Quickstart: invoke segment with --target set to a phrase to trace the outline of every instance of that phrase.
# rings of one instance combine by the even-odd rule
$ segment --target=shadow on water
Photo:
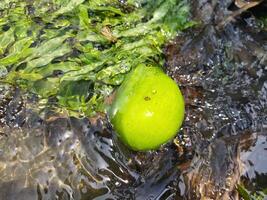
[[[232,11],[232,2],[228,0],[209,3],[209,1],[191,1],[192,6],[193,18],[203,21],[201,25],[180,35],[170,44],[166,46],[165,51],[167,61],[166,70],[181,86],[186,102],[186,118],[181,133],[174,141],[164,146],[159,150],[154,152],[138,153],[131,151],[119,142],[106,119],[100,116],[92,119],[82,119],[70,118],[64,113],[55,113],[52,108],[46,107],[40,108],[35,102],[35,97],[23,94],[18,89],[6,84],[0,85],[0,199],[11,200],[49,200],[60,199],[64,200],[113,199],[224,199],[240,199],[239,195],[236,190],[236,185],[242,183],[251,191],[260,191],[267,188],[267,142],[266,138],[267,122],[267,34],[258,27],[256,20],[250,12],[237,17],[235,21],[227,23],[222,27],[217,27]]]

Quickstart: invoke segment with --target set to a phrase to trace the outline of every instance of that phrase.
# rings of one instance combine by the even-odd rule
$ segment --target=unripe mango
[[[109,111],[109,117],[113,127],[121,140],[130,147],[135,150],[151,150],[156,149],[173,138],[181,126],[184,118],[184,102],[183,97],[176,83],[157,66],[146,66],[142,64],[136,67],[126,78],[117,91],[115,98]]]

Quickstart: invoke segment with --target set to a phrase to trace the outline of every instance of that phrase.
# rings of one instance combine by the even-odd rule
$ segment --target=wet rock
[[[190,30],[176,38],[175,42],[166,47],[167,65],[166,70],[180,85],[186,101],[186,118],[184,124],[184,134],[188,135],[193,145],[194,154],[190,167],[185,169],[183,173],[186,187],[184,199],[234,199],[239,197],[235,190],[235,185],[239,183],[241,176],[245,172],[240,157],[241,146],[247,137],[252,137],[253,133],[260,134],[266,130],[263,120],[267,114],[265,87],[267,79],[266,74],[267,50],[266,46],[267,42],[266,34],[254,23],[255,18],[252,14],[245,18],[238,16],[236,20],[226,24],[223,29],[217,26],[233,12],[229,8],[231,1],[193,1],[193,18],[202,20],[202,24],[195,29]],[[211,10],[214,12],[206,12]]]

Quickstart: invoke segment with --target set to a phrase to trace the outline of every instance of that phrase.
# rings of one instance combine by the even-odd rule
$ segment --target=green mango
[[[156,149],[173,138],[181,126],[184,118],[184,100],[179,88],[175,82],[160,69],[162,68],[155,66],[146,66],[142,64],[134,69],[126,78],[118,89],[114,100],[108,113],[112,125],[121,140],[132,149],[142,151]]]

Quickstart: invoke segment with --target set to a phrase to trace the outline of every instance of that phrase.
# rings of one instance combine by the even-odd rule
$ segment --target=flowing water
[[[241,199],[236,189],[238,184],[243,184],[250,192],[262,191],[267,188],[267,33],[259,28],[254,17],[248,13],[239,17],[235,21],[219,26],[234,9],[230,1],[218,1],[211,2],[203,0],[191,2],[195,19],[201,19],[203,24],[179,36],[165,48],[167,73],[179,83],[186,101],[186,117],[181,131],[175,140],[164,146],[158,151],[142,153],[133,152],[119,142],[115,134],[104,116],[100,115],[90,119],[79,119],[68,117],[66,113],[54,112],[52,101],[50,107],[37,104],[35,95],[22,93],[17,87],[2,83],[0,89],[0,200],[47,200],[132,199],[234,199]]]

